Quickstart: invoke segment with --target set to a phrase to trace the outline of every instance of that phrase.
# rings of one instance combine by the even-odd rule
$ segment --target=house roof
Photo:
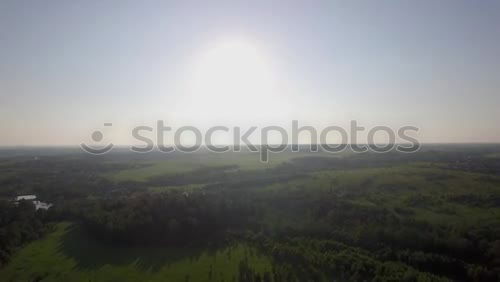
[[[37,198],[36,195],[21,195],[16,197],[16,201],[23,200],[35,200]]]

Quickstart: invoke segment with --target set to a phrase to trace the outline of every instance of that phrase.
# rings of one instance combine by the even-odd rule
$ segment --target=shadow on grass
[[[61,237],[60,251],[65,255],[76,260],[78,268],[88,270],[97,269],[105,265],[129,265],[134,263],[143,269],[150,269],[154,271],[158,270],[163,266],[185,259],[192,261],[197,260],[203,254],[213,254],[224,246],[214,247],[191,246],[185,247],[160,247],[150,246],[146,247],[115,245],[97,239],[87,233],[85,229],[75,223],[67,228],[65,235]]]

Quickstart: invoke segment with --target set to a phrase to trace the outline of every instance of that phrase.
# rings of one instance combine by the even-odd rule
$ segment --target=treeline
[[[120,197],[88,201],[86,205],[79,208],[75,215],[92,234],[103,239],[117,243],[142,245],[161,244],[171,245],[207,243],[209,241],[213,242],[224,238],[225,232],[230,229],[249,228],[250,223],[249,219],[253,213],[252,207],[241,202],[236,206],[233,200],[216,194],[202,192],[190,193],[177,191],[153,194],[147,193],[139,193]]]
[[[28,201],[22,201],[17,205],[9,201],[0,201],[0,266],[6,264],[15,250],[21,246],[31,241],[39,238],[43,235],[47,228],[45,221],[45,216],[44,211],[36,211],[34,205]]]
[[[498,271],[491,270],[481,265],[467,264],[462,261],[439,254],[403,249],[394,249],[387,247],[375,252],[345,244],[332,239],[317,239],[309,237],[290,237],[278,239],[264,236],[260,234],[254,234],[246,237],[266,253],[271,256],[277,263],[270,274],[274,281],[493,281],[498,281],[499,275]],[[246,269],[245,273],[249,273],[255,279],[241,279],[238,281],[264,281],[253,271]]]
[[[353,247],[331,240],[318,240],[299,237],[280,241],[264,240],[261,244],[264,250],[269,250],[270,254],[278,261],[283,262],[287,262],[294,266],[292,272],[296,278],[295,281],[304,281],[308,280],[317,281],[331,280],[350,281],[362,281],[366,280],[377,281],[448,281],[448,279],[434,275],[430,273],[419,271],[412,267],[398,261],[380,260],[370,252],[359,248]]]
[[[420,271],[427,272],[454,280],[483,281],[499,281],[500,277],[500,226],[496,225],[461,230],[460,226],[431,224],[414,218],[405,211],[401,213],[400,209],[391,210],[390,208],[371,205],[366,205],[341,199],[333,194],[324,193],[319,197],[311,199],[303,213],[309,212],[314,218],[306,228],[295,230],[295,234],[287,232],[281,235],[305,236],[322,239],[327,238],[335,240],[351,246],[356,246],[373,254],[381,261],[392,261],[402,263]]]

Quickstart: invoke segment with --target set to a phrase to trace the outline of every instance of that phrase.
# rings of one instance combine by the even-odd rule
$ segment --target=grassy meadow
[[[200,168],[207,167],[220,167],[224,166],[235,165],[242,170],[261,170],[275,167],[294,158],[320,154],[318,153],[311,153],[301,152],[293,153],[289,152],[279,153],[271,153],[269,161],[265,163],[260,161],[260,153],[245,152],[233,153],[213,153],[206,152],[200,153],[167,156],[169,157],[156,160],[139,160],[132,162],[127,162],[127,164],[131,164],[132,168],[119,170],[104,174],[106,178],[116,182],[129,181],[134,181],[145,182],[152,177],[166,175],[172,175],[180,173],[187,173]],[[117,162],[109,162],[110,166]]]
[[[257,271],[262,273],[271,271],[271,261],[255,249],[242,243],[234,243],[223,246],[203,249],[195,248],[119,247],[104,244],[91,238],[77,226],[68,222],[55,224],[54,229],[42,239],[31,243],[24,247],[14,256],[8,266],[0,270],[1,281],[140,281],[232,281],[237,278],[239,263],[244,260]]]

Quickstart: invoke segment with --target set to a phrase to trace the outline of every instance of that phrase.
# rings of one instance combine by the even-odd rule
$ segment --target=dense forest
[[[44,200],[55,205],[47,211],[36,211],[27,200],[15,205],[9,200],[3,201],[0,225],[1,262],[5,264],[16,249],[46,234],[52,222],[69,221],[79,225],[96,240],[126,248],[132,246],[210,247],[242,242],[252,245],[272,260],[272,271],[259,272],[246,260],[239,261],[237,281],[331,281],[332,277],[341,281],[499,281],[500,271],[500,161],[486,156],[492,153],[480,148],[464,150],[429,150],[414,154],[361,154],[337,158],[313,155],[289,160],[273,167],[262,169],[243,169],[235,164],[196,167],[189,171],[158,175],[143,181],[113,181],[102,174],[127,169],[142,169],[149,166],[130,161],[112,167],[117,161],[55,156],[39,160],[23,159],[0,163],[1,168],[5,173],[1,180],[1,194],[6,200],[21,193],[35,193]]]
[[[39,238],[43,235],[47,228],[46,223],[46,217],[43,211],[36,211],[34,206],[31,202],[25,201],[21,201],[15,206],[13,202],[7,201],[0,201],[0,266],[8,262],[9,258],[16,249],[26,243]]]

